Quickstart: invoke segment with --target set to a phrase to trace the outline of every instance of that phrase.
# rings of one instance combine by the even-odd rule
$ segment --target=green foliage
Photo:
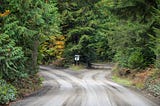
[[[138,69],[143,68],[147,65],[146,64],[148,65],[149,64],[145,63],[144,58],[142,54],[142,53],[141,49],[137,48],[136,49],[130,48],[132,49],[125,49],[125,51],[122,50],[117,52],[115,55],[115,61],[118,61],[120,66],[123,67],[134,69]]]
[[[156,56],[155,64],[158,69],[160,69],[160,7],[156,8],[158,9],[154,9],[154,12],[153,12],[155,20],[153,30],[155,34],[152,34],[153,41],[152,44],[156,46],[152,47],[153,50]]]
[[[131,86],[132,84],[132,83],[129,79],[121,78],[120,78],[116,76],[112,76],[112,80],[117,83],[121,84],[125,86]]]
[[[160,83],[156,83],[158,84],[152,84],[154,85],[150,84],[148,87],[148,89],[149,91],[154,93],[154,96],[159,96],[160,94]]]
[[[139,68],[143,68],[143,65],[145,65],[141,51],[137,50],[139,51],[136,51],[132,52],[130,56],[129,57],[128,61],[129,65],[128,63],[129,68],[133,68],[131,69],[136,68],[138,69]]]
[[[105,0],[109,2],[107,3],[111,2],[112,5],[108,5],[108,7],[111,12],[112,20],[111,18],[109,23],[108,21],[108,29],[106,33],[108,34],[108,40],[109,46],[111,49],[115,54],[115,59],[120,65],[124,67],[135,68],[143,68],[150,65],[154,63],[155,54],[152,52],[151,47],[154,46],[150,43],[152,42],[151,38],[148,34],[148,33],[152,33],[151,26],[152,28],[154,18],[153,17],[152,13],[153,9],[157,5],[155,1],[152,4],[149,0],[143,1],[144,0],[129,1],[125,0],[113,1]]]
[[[98,0],[90,5],[90,1],[85,2],[73,1],[63,1],[59,0],[58,3],[59,12],[61,13],[62,24],[61,25],[62,29],[62,33],[67,36],[66,52],[68,53],[64,53],[70,55],[66,57],[72,57],[76,54],[80,54],[82,58],[80,58],[86,60],[91,57],[85,55],[89,52],[85,48],[93,50],[93,56],[91,60],[96,61],[94,60],[99,60],[103,61],[107,60],[111,60],[114,58],[120,65],[124,67],[135,68],[144,68],[150,65],[150,64],[154,64],[155,58],[157,56],[156,63],[157,64],[159,63],[158,54],[158,42],[155,46],[155,41],[153,42],[151,37],[148,35],[151,34],[154,36],[159,36],[159,26],[156,25],[159,21],[159,17],[157,8],[159,8],[159,1],[157,0],[152,1],[148,0],[120,0],[116,1],[110,0]],[[84,36],[88,36],[89,42],[84,42],[85,44],[80,43],[83,37]],[[157,50],[152,51],[152,47],[154,47],[154,45]],[[155,7],[156,12],[153,13]],[[152,27],[154,26],[154,32]],[[156,24],[154,23],[157,19]],[[83,49],[82,45],[85,46]],[[157,35],[154,34],[157,33]]]
[[[17,47],[15,46],[15,42],[12,38],[11,40],[10,37],[6,34],[1,34],[0,37],[0,63],[1,67],[0,72],[1,70],[1,75],[0,77],[5,79],[8,80],[13,80],[18,79],[22,77],[24,77],[25,72],[24,71],[24,66],[23,64],[25,60],[24,55],[24,54],[21,47]]]
[[[71,64],[75,63],[74,62],[74,56],[75,54],[73,50],[74,49],[70,49],[73,47],[72,43],[68,43],[65,48],[63,55],[63,57],[65,57],[68,65]]]
[[[137,68],[138,67],[132,65],[135,65],[134,62],[133,62],[129,60],[128,62],[128,59],[131,59],[134,54],[135,56],[135,54],[131,52],[137,51],[141,52],[139,53],[144,55],[143,56],[139,55],[136,55],[141,57],[135,57],[137,58],[143,58],[144,64],[145,65],[139,64],[139,66],[142,65],[142,67],[147,65],[151,63],[147,63],[149,59],[152,63],[152,60],[153,56],[151,51],[149,49],[149,45],[150,44],[146,43],[150,41],[148,37],[147,38],[145,29],[147,29],[144,25],[136,24],[138,23],[133,23],[129,21],[121,26],[116,27],[115,29],[118,28],[117,30],[113,31],[112,30],[113,35],[110,35],[109,38],[109,43],[112,50],[119,54],[122,55],[123,61],[124,59],[124,64],[129,64],[135,68]],[[119,62],[122,63],[123,65],[123,62]],[[131,63],[127,63],[129,62],[131,62]],[[117,31],[118,29],[118,33]],[[119,60],[121,61],[121,59]]]
[[[114,58],[116,58],[114,60],[116,61],[121,65],[119,66],[126,67],[128,66],[127,62],[128,64],[128,57],[126,57],[130,55],[129,54],[125,52],[120,51],[116,53]]]
[[[108,20],[107,18],[105,13],[104,15],[104,11],[106,10],[101,2],[101,0],[97,0],[91,3],[91,1],[84,2],[76,1],[63,1],[59,0],[58,6],[61,14],[62,20],[62,33],[65,35],[67,35],[66,48],[64,53],[64,57],[70,59],[67,57],[73,58],[74,55],[76,54],[80,54],[82,59],[81,61],[86,63],[97,60],[98,59],[103,60],[108,59],[109,56],[107,55],[110,55],[108,51],[107,50],[109,49],[105,31],[103,30],[106,30],[106,26],[103,24]],[[69,54],[67,56],[65,54]],[[100,48],[103,47],[102,49]]]
[[[25,70],[27,70],[27,73],[32,74],[36,73],[37,72],[36,67],[37,69],[37,64],[38,48],[40,40],[40,36],[44,35],[48,35],[47,36],[55,34],[59,32],[59,23],[60,23],[59,19],[59,15],[57,11],[56,5],[56,1],[54,0],[47,2],[43,0],[37,0],[39,1],[31,0],[27,1],[11,0],[3,0],[2,3],[2,10],[8,9],[12,12],[6,17],[2,18],[2,22],[1,24],[2,28],[1,33],[3,33],[9,35],[10,39],[12,39],[15,41],[15,45],[22,48],[23,53],[24,51],[24,56],[26,59],[23,63],[24,67],[25,65]]]
[[[95,49],[94,44],[93,46],[91,39],[92,41],[92,38],[86,35],[84,35],[80,38],[79,45],[78,43],[79,48],[77,52],[81,52],[80,53],[83,57],[84,60],[81,61],[83,61],[87,63],[88,63],[89,68],[90,66],[91,60],[92,62],[95,58]]]
[[[104,36],[105,35],[101,35],[97,34],[97,36],[93,39],[97,40],[95,44],[96,52],[96,56],[98,60],[103,61],[111,61],[113,57],[113,53],[110,48],[108,44],[108,40],[106,35]],[[100,36],[102,37],[99,37]]]
[[[145,84],[146,89],[155,96],[160,96],[160,83],[157,78],[157,80],[152,79],[155,77],[152,78],[151,76],[149,79],[148,78]]]
[[[1,0],[0,3],[0,57],[0,77],[8,82],[14,84],[15,86],[17,82],[22,80],[27,77],[37,73],[37,67],[38,47],[42,39],[40,39],[42,35],[46,35],[47,36],[59,34],[59,25],[60,23],[58,10],[56,6],[56,0],[51,0],[47,2],[46,0],[13,0]],[[0,102],[7,102],[13,99],[9,96],[8,91],[10,91],[11,96],[14,92],[13,87],[9,85],[2,86],[2,88],[0,87],[0,91],[1,89],[5,90],[5,92],[4,92],[7,96],[2,95],[0,98]],[[3,13],[8,12],[6,15],[3,15]]]
[[[0,79],[0,104],[6,104],[10,101],[12,101],[16,99],[16,95],[17,93],[16,89],[11,85],[6,83],[4,80]]]

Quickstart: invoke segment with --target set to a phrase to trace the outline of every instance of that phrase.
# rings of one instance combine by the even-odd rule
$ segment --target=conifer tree
[[[122,66],[133,68],[142,68],[148,66],[149,64],[153,64],[155,56],[151,49],[150,50],[151,44],[148,42],[151,42],[151,39],[148,33],[152,32],[151,29],[153,22],[153,17],[152,13],[153,7],[156,7],[157,5],[155,1],[145,0],[132,0],[128,1],[128,0],[111,1],[107,0],[113,4],[108,7],[114,16],[115,21],[114,26],[110,28],[109,33],[110,33],[109,38],[109,42],[112,49],[114,49],[115,53],[116,53],[115,58],[120,64]]]
[[[0,13],[2,13],[6,10],[7,10],[11,11],[9,15],[4,17],[0,17],[1,19],[1,29],[0,33],[2,38],[6,38],[5,35],[13,42],[12,46],[23,48],[18,50],[22,52],[18,55],[23,54],[25,55],[19,58],[20,59],[25,61],[20,65],[13,66],[13,63],[10,67],[17,69],[17,67],[19,67],[23,66],[23,69],[19,70],[20,71],[24,70],[29,74],[33,74],[37,72],[36,70],[37,66],[37,61],[38,51],[37,51],[39,44],[40,40],[40,36],[44,35],[49,36],[49,35],[53,35],[59,32],[59,26],[60,20],[59,22],[59,17],[56,6],[56,0],[44,1],[46,0],[25,0],[27,1],[21,0],[2,0],[1,3],[1,11]],[[8,67],[5,68],[8,69]],[[4,48],[7,49],[9,48]]]
[[[155,45],[153,49],[154,52],[156,56],[155,63],[156,68],[160,69],[160,6],[158,5],[157,8],[155,6],[153,13],[155,21],[154,20],[153,28],[152,28],[154,32],[153,34],[152,32],[152,36],[153,40],[152,44]],[[160,4],[160,1],[158,0],[156,0],[157,4],[159,4]]]
[[[107,50],[102,49],[101,50],[99,46],[105,47],[106,45],[106,49],[108,49],[107,40],[105,33],[103,30],[105,30],[105,25],[103,25],[106,21],[107,19],[106,14],[103,14],[104,9],[101,9],[104,7],[101,7],[101,0],[95,0],[94,2],[89,0],[85,1],[63,1],[59,0],[59,10],[62,15],[61,14],[62,19],[62,23],[61,25],[62,29],[62,33],[67,37],[66,45],[67,43],[66,51],[67,57],[66,55],[67,58],[69,53],[71,58],[72,57],[76,54],[80,54],[81,56],[81,61],[88,63],[97,59],[105,60],[108,56]],[[101,42],[105,41],[104,42],[106,43],[99,43]],[[82,44],[85,43],[87,44]]]

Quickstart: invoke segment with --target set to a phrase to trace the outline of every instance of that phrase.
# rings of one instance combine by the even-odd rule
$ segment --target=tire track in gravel
[[[158,106],[146,98],[133,91],[130,90],[120,85],[105,79],[106,77],[105,75],[107,74],[103,74],[106,72],[101,72],[101,74],[100,72],[98,76],[97,74],[96,80],[97,82],[102,84],[106,89],[106,90],[111,92],[107,92],[111,94],[110,95],[112,102],[117,104],[119,106]],[[115,97],[118,98],[120,99],[115,99]]]
[[[43,82],[43,86],[45,86],[44,90],[40,92],[39,93],[38,95],[29,97],[25,99],[12,104],[11,106],[159,106],[154,103],[146,98],[142,96],[137,93],[130,90],[122,86],[110,81],[106,79],[110,75],[111,71],[109,70],[91,70],[85,69],[81,71],[83,72],[74,72],[74,74],[70,71],[66,69],[55,69],[48,67],[42,67],[41,65],[39,74],[45,78]]]

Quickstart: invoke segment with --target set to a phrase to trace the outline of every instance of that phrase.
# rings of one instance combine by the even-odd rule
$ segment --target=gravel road
[[[43,85],[44,87],[40,92],[17,102],[10,105],[13,106],[158,106],[157,104],[151,101],[142,95],[136,92],[126,88],[109,80],[108,80],[111,70],[95,69],[90,70],[86,69],[77,72],[66,69],[55,69],[48,67],[42,67],[41,65],[39,74],[44,77]]]

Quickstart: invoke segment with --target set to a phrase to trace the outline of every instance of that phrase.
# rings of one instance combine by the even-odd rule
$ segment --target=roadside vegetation
[[[151,67],[153,68],[148,68],[137,71],[136,69],[132,69],[122,68],[116,67],[116,69],[115,67],[113,71],[112,75],[113,73],[112,79],[113,81],[125,86],[137,88],[138,89],[148,93],[149,94],[158,98],[159,100],[160,98],[160,75],[155,68]]]
[[[74,55],[80,55],[80,63],[86,64],[87,67],[91,67],[91,63],[96,62],[102,62],[106,61],[111,62],[118,63],[115,76],[119,76],[124,78],[133,79],[133,85],[147,90],[156,96],[160,96],[160,17],[160,0],[86,0],[72,0],[68,1],[62,0],[0,0],[0,77],[0,99],[0,104],[6,104],[16,99],[16,97],[22,97],[27,94],[40,88],[41,80],[37,77],[38,65],[43,64],[44,65],[50,64],[59,67],[68,67],[74,64]],[[114,77],[115,80],[122,82],[118,77]],[[77,70],[77,67],[72,67]],[[124,82],[130,84],[128,82]]]
[[[38,52],[39,44],[43,41],[42,36],[58,35],[59,33],[59,26],[60,22],[59,17],[58,10],[56,6],[56,2],[52,0],[53,1],[43,0],[7,0],[1,0],[0,3],[0,105],[8,104],[9,102],[14,100],[17,98],[22,97],[38,89],[39,89],[40,85],[41,85],[41,81],[39,77],[37,77],[38,67],[37,61],[38,57]]]
[[[79,71],[86,68],[84,65],[70,65],[69,69],[73,70],[74,71]]]
[[[118,76],[114,75],[110,78],[113,80],[113,81],[124,86],[128,86],[128,87],[132,86],[132,81],[130,79],[126,78],[121,78],[123,77],[119,78]]]

